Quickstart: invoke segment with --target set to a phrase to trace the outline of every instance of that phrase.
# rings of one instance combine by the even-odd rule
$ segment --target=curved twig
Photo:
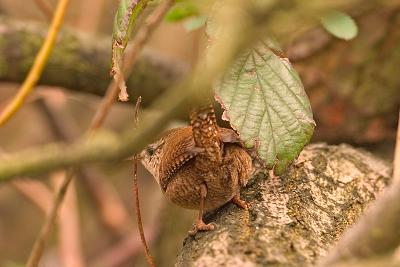
[[[27,266],[30,267],[36,267],[43,252],[45,243],[54,225],[56,215],[64,198],[67,189],[70,182],[73,178],[75,170],[74,168],[70,168],[64,179],[59,191],[56,195],[56,199],[49,215],[44,224],[41,232],[33,247]],[[157,18],[151,25],[151,30],[146,30],[145,34],[139,35],[137,43],[139,44],[133,51],[131,55],[135,58],[129,61],[129,63],[133,64],[137,58],[140,50],[148,39],[150,33],[152,33],[156,25],[158,25],[166,11],[171,4],[170,0],[166,0],[160,8],[156,10],[155,14],[159,14]],[[89,130],[91,133],[101,126],[113,103],[113,98],[109,98],[106,97],[102,102],[107,104],[101,104],[96,114],[100,114],[101,120],[95,123],[97,116],[94,116],[90,125]],[[149,263],[152,262],[151,266],[155,266],[152,260],[146,244],[146,258],[150,259]],[[113,97],[113,92],[108,91],[106,96]],[[141,235],[144,239],[143,229],[141,229]],[[138,216],[140,216],[140,212],[138,210]],[[108,87],[112,90],[112,86]],[[164,10],[161,12],[158,10]]]
[[[145,24],[141,27],[136,37],[132,42],[132,47],[128,51],[125,56],[123,71],[124,76],[129,76],[130,72],[131,73],[140,53],[154,31],[161,22],[164,15],[172,4],[172,0],[165,0],[146,20]],[[118,82],[113,80],[108,87],[106,95],[103,99],[98,110],[97,110],[93,120],[90,127],[92,129],[97,129],[104,121],[119,92]]]

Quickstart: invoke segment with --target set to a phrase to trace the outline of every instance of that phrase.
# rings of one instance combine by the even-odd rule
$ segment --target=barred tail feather
[[[193,137],[195,142],[196,147],[204,148],[204,152],[200,154],[201,157],[209,160],[213,162],[220,163],[222,162],[221,146],[220,137],[220,130],[217,124],[216,119],[215,113],[213,108],[210,104],[210,106],[197,110],[191,113],[191,124],[193,133]]]

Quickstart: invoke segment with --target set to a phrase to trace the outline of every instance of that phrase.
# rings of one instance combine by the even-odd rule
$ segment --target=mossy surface
[[[100,95],[104,94],[111,80],[109,73],[111,58],[111,39],[95,36],[84,36],[64,28],[58,35],[57,40],[38,84],[57,86],[77,91]],[[30,69],[46,35],[47,26],[36,22],[21,22],[0,16],[0,81],[15,82],[22,82]],[[143,99],[142,104],[145,106],[155,99],[159,94],[178,80],[187,72],[187,67],[184,63],[175,61],[153,51],[145,49],[138,58],[131,75],[126,78],[131,101],[135,102],[140,94]]]

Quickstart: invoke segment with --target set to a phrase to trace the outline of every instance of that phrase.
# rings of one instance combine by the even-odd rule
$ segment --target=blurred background
[[[391,162],[393,154],[400,99],[400,1],[353,1],[326,1],[327,7],[334,5],[352,16],[358,24],[359,32],[356,38],[350,41],[339,40],[325,31],[318,23],[294,21],[277,16],[275,27],[287,28],[291,35],[276,36],[284,51],[299,72],[311,102],[317,127],[312,141],[332,144],[347,143],[363,148]],[[6,126],[0,128],[0,153],[6,153],[55,141],[70,141],[84,133],[110,81],[109,74],[112,26],[114,16],[119,0],[71,0],[64,26],[39,85],[23,107]],[[134,216],[132,185],[132,165],[130,161],[88,165],[82,168],[69,191],[57,225],[44,255],[42,266],[97,266],[145,266]],[[56,172],[40,177],[40,182],[29,181],[29,177],[7,184],[0,184],[0,267],[23,266],[51,203],[54,190],[59,183],[63,172]],[[145,107],[162,91],[188,73],[205,46],[204,29],[188,31],[183,23],[163,22],[152,37],[128,82],[132,102],[138,94],[143,96],[143,109],[148,112],[158,112]],[[27,73],[48,26],[49,20],[43,7],[43,1],[52,11],[58,2],[54,0],[0,0],[0,110],[8,102]],[[158,266],[172,266],[196,213],[176,207],[164,199],[156,182],[144,169],[139,168],[139,178],[142,211],[145,230]],[[118,103],[113,108],[103,127],[117,131],[133,123],[133,105]],[[301,1],[288,1],[303,12]],[[175,126],[187,123],[183,120],[170,123]]]

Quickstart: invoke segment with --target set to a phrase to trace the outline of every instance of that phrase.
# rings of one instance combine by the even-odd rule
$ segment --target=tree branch
[[[104,174],[89,166],[84,166],[77,171],[79,176],[82,178],[81,181],[89,196],[94,202],[102,224],[117,235],[122,235],[129,227],[129,216],[122,201]],[[40,99],[36,102],[38,107],[47,121],[50,129],[56,140],[63,141],[72,142],[74,136],[77,136],[79,129],[75,122],[68,113],[62,112],[58,112],[54,106],[45,99]]]
[[[364,208],[380,194],[389,181],[390,169],[386,164],[365,151],[358,150],[346,145],[330,146],[323,144],[316,144],[306,147],[295,162],[279,177],[266,177],[262,174],[255,177],[241,193],[249,206],[248,212],[228,203],[221,208],[206,215],[207,223],[214,222],[217,228],[211,232],[200,232],[193,238],[187,237],[175,266],[286,266],[313,266],[318,258],[326,254],[331,244],[339,238],[344,230],[360,216]]]
[[[98,37],[93,38],[65,29],[60,32],[56,44],[40,79],[39,84],[58,86],[81,92],[96,94],[102,96],[106,91],[107,87],[111,80],[109,74],[111,55],[111,39]],[[13,82],[22,82],[33,61],[33,57],[40,45],[45,35],[46,25],[41,23],[20,21],[5,17],[0,17],[0,81]],[[128,92],[134,101],[140,94],[144,99],[144,107],[152,101],[163,91],[187,72],[189,66],[182,62],[170,59],[152,50],[145,50],[140,55],[133,74],[127,79]]]
[[[136,129],[128,129],[120,135],[102,132],[81,140],[68,146],[64,144],[51,144],[38,149],[33,149],[23,152],[19,152],[3,160],[0,164],[0,181],[5,181],[12,177],[24,174],[36,174],[64,167],[98,161],[118,160],[140,152],[146,144],[151,142],[156,135],[160,134],[167,124],[179,114],[187,113],[189,99],[192,107],[201,99],[205,99],[200,95],[210,94],[211,83],[219,76],[242,50],[255,41],[264,30],[260,18],[248,18],[248,2],[235,1],[235,5],[225,8],[220,12],[231,12],[239,18],[247,19],[249,23],[234,23],[229,25],[220,37],[209,49],[210,57],[206,64],[201,61],[194,72],[191,78],[165,92],[151,105],[151,109],[163,111],[156,114],[143,113],[140,120],[142,124]]]
[[[47,214],[51,207],[52,199],[52,193],[48,187],[43,183],[29,179],[12,181],[11,184],[16,190],[29,200],[36,206],[45,214]]]
[[[324,258],[320,266],[324,267],[333,266],[340,263],[356,259],[366,259],[376,257],[381,257],[394,252],[400,246],[400,182],[394,180],[393,183],[375,203],[371,206],[354,226],[348,229],[338,243],[330,252],[327,258]]]
[[[62,183],[55,196],[54,201],[48,216],[39,234],[39,238],[35,242],[28,259],[26,266],[29,267],[34,267],[38,266],[41,257],[43,253],[44,247],[45,249],[45,244],[50,234],[55,222],[57,214],[56,210],[57,211],[62,203],[64,197],[66,193],[67,185],[71,182],[73,175],[70,171],[66,175],[66,179],[62,181]]]
[[[53,10],[52,8],[46,0],[34,0],[36,4],[36,5],[46,17],[49,21],[52,19],[53,15]]]
[[[83,254],[82,241],[82,233],[79,218],[79,213],[76,187],[73,180],[63,200],[63,204],[60,208],[58,219],[59,231],[59,236],[58,245],[59,255],[62,265],[63,266],[86,267],[85,258]],[[58,189],[66,175],[65,171],[59,173],[55,173],[52,178],[56,188]]]
[[[393,170],[392,183],[390,187],[386,189],[385,193],[370,207],[356,224],[347,230],[336,246],[332,249],[328,255],[321,263],[320,267],[334,266],[344,264],[348,261],[352,261],[362,259],[370,259],[376,257],[384,257],[389,254],[398,253],[400,242],[400,180],[397,172],[399,156],[399,130],[398,133]]]

